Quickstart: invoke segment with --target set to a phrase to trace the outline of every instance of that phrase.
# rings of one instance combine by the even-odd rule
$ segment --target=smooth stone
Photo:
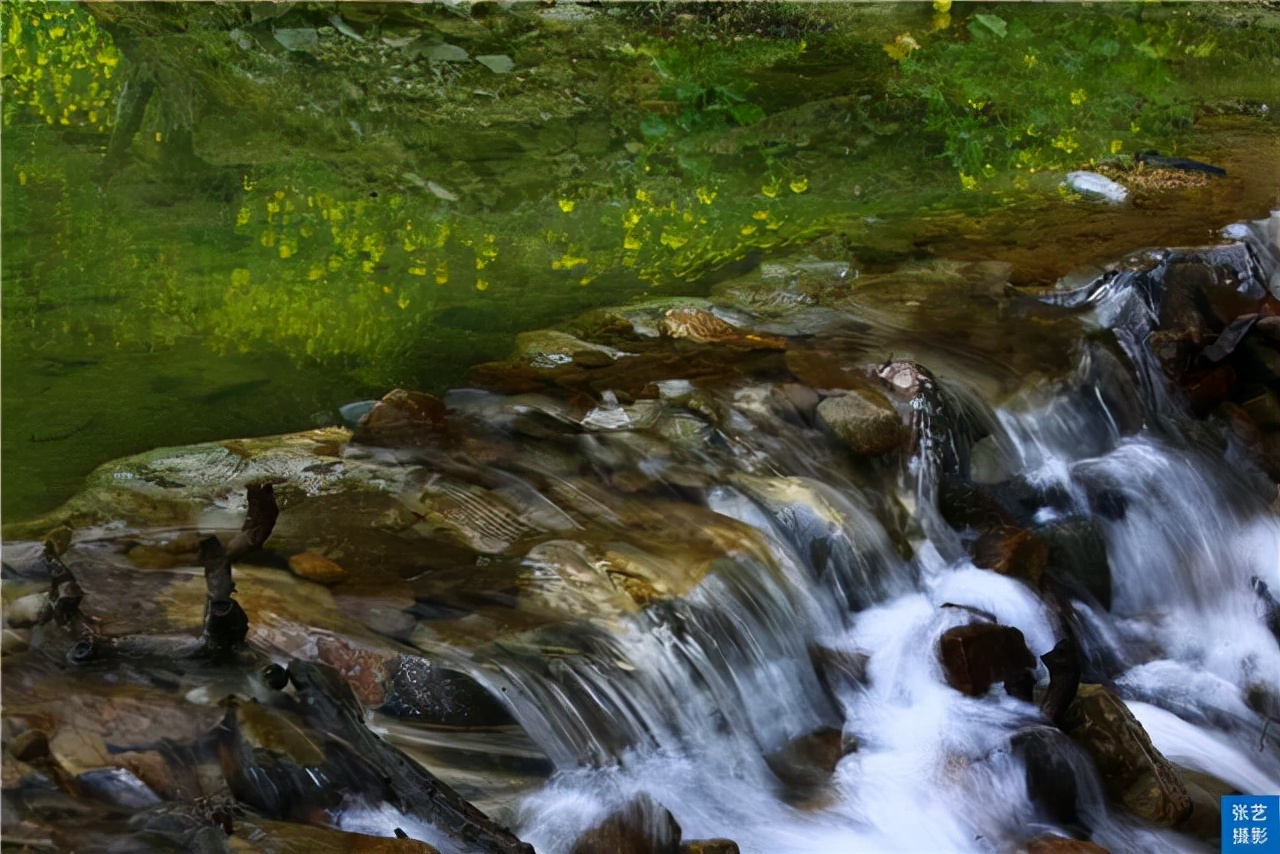
[[[50,742],[47,734],[40,729],[29,729],[12,739],[7,747],[11,756],[20,761],[28,763],[32,763],[50,757]]]
[[[868,455],[881,455],[901,447],[908,439],[909,431],[890,402],[871,389],[857,389],[848,394],[828,398],[820,402],[816,409],[818,421],[856,453]]]
[[[647,795],[642,794],[633,798],[602,822],[579,838],[571,850],[571,854],[680,854],[681,829],[671,813]]]
[[[1067,174],[1064,184],[1069,188],[1083,195],[1101,198],[1111,203],[1122,203],[1128,198],[1129,192],[1124,186],[1100,174],[1086,171],[1074,171]]]
[[[103,738],[95,733],[71,727],[63,727],[49,743],[49,751],[55,761],[69,774],[77,775],[87,771],[112,765],[110,755]]]
[[[446,429],[446,408],[444,403],[434,396],[420,392],[395,389],[382,398],[358,423],[351,441],[360,444],[385,447],[412,447],[434,444]]]
[[[975,623],[948,629],[939,640],[939,655],[949,685],[969,696],[978,697],[985,695],[994,683],[1015,680],[1035,666],[1036,660],[1026,646],[1022,632],[1015,627],[998,625],[994,623]]]
[[[310,552],[304,552],[288,557],[288,564],[291,571],[297,576],[320,584],[329,585],[337,584],[347,579],[349,575],[348,571],[336,563],[320,555]]]
[[[49,609],[49,602],[48,595],[44,593],[33,593],[19,598],[4,607],[4,618],[7,628],[21,629],[33,627],[44,619]]]

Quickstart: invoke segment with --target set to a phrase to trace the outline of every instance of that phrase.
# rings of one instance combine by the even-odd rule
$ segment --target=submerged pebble
[[[1101,198],[1112,203],[1122,203],[1128,199],[1129,191],[1123,185],[1097,173],[1086,171],[1074,171],[1067,174],[1064,185],[1074,191],[1086,196]]]

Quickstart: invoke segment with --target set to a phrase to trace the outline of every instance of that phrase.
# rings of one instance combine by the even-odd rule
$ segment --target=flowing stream
[[[916,510],[902,528],[912,547],[907,558],[874,509],[883,502],[827,465],[809,432],[785,421],[761,389],[738,389],[736,446],[716,456],[721,474],[701,494],[707,509],[759,531],[764,554],[742,543],[685,597],[556,636],[566,655],[551,659],[491,649],[471,671],[506,701],[522,726],[561,771],[518,807],[518,830],[541,851],[560,852],[629,798],[645,792],[671,810],[688,838],[730,836],[751,852],[1010,851],[1035,830],[1069,832],[1028,795],[1026,758],[1011,746],[1011,737],[1046,726],[1039,708],[998,691],[970,698],[947,686],[937,654],[941,634],[982,614],[1021,631],[1031,652],[1040,657],[1069,633],[1080,643],[1086,682],[1114,683],[1166,758],[1251,793],[1280,790],[1280,753],[1266,723],[1280,693],[1280,651],[1262,619],[1251,579],[1280,582],[1280,522],[1267,506],[1275,491],[1235,447],[1214,446],[1186,413],[1182,394],[1164,379],[1145,341],[1155,322],[1168,265],[1155,253],[1144,272],[1113,271],[1046,299],[1079,311],[1083,338],[1062,378],[1029,382],[987,413],[981,400],[940,394],[953,380],[926,378],[936,388],[909,399],[917,415],[916,452],[899,478],[901,503]],[[1023,582],[973,565],[958,533],[938,517],[938,486],[948,462],[935,449],[965,443],[963,408],[992,428],[970,466],[974,480],[1023,486],[1022,517],[1038,530],[1090,527],[1100,532],[1110,573],[1107,607],[1078,585],[1066,595],[1070,608],[1053,607]],[[1215,846],[1143,824],[1108,805],[1087,754],[1062,738],[1059,772],[1074,776],[1079,822],[1109,851],[1211,851]],[[821,727],[837,727],[844,752],[829,782],[796,793],[766,758]],[[1274,258],[1256,235],[1215,259],[1241,273],[1236,293],[1257,300],[1275,271]],[[524,565],[565,587],[566,566],[592,576],[583,547],[567,539],[546,542],[526,554]],[[810,661],[814,648],[864,664],[864,671],[822,683]],[[453,402],[463,410],[486,401],[459,396]],[[1107,349],[1099,332],[1110,332],[1119,346]]]

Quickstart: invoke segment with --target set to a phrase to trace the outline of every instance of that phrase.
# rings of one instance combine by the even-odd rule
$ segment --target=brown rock
[[[112,764],[106,745],[101,736],[93,732],[68,726],[61,729],[49,744],[49,751],[62,769],[73,776],[96,768],[107,767]]]
[[[147,569],[164,569],[196,565],[198,560],[200,533],[189,530],[169,540],[156,543],[140,543],[132,547],[128,553],[130,561],[137,567]]]
[[[1179,377],[1189,368],[1195,356],[1197,347],[1189,332],[1178,330],[1158,330],[1151,333],[1147,341],[1149,347],[1160,363],[1165,373],[1172,377]]]
[[[50,744],[47,734],[37,729],[30,729],[15,737],[8,745],[9,752],[16,759],[29,764],[50,757]]]
[[[1158,826],[1173,827],[1187,819],[1192,810],[1192,803],[1186,789],[1172,764],[1156,750],[1142,726],[1118,697],[1101,685],[1083,685],[1063,716],[1062,728],[1092,757],[1108,794],[1136,814]]]
[[[385,700],[391,670],[398,656],[390,650],[379,650],[349,640],[343,636],[325,633],[317,636],[315,642],[316,658],[340,672],[361,702],[369,706],[377,706]]]
[[[825,727],[794,739],[782,748],[765,757],[766,764],[787,789],[788,800],[796,804],[811,800],[820,793],[829,781],[840,759],[856,749],[856,744],[846,741],[840,729]]]
[[[869,656],[863,652],[834,649],[811,643],[808,649],[809,657],[817,675],[824,688],[834,697],[840,689],[866,683],[867,679],[866,673],[869,660]]]
[[[736,842],[729,839],[719,838],[701,840],[692,840],[682,843],[679,849],[680,854],[740,854],[740,849]]]
[[[947,523],[958,531],[968,527],[979,530],[994,526],[1014,526],[1014,519],[1003,507],[990,488],[970,483],[957,483],[949,479],[943,482],[939,502],[939,509]]]
[[[25,762],[15,759],[6,759],[0,766],[0,787],[6,790],[15,789],[21,785],[24,780],[49,779],[39,771]]]
[[[860,389],[847,394],[823,400],[817,407],[817,421],[857,453],[871,455],[885,454],[903,445],[909,437],[909,431],[890,402],[878,392],[870,389]]]
[[[1280,387],[1280,348],[1278,348],[1262,336],[1251,336],[1240,343],[1237,352],[1237,363],[1243,376],[1270,388]]]
[[[1239,794],[1230,785],[1212,776],[1185,768],[1178,768],[1179,776],[1187,790],[1187,795],[1192,801],[1192,811],[1178,827],[1179,831],[1207,842],[1215,842],[1221,840],[1222,828],[1222,814],[1219,807],[1225,795]]]
[[[948,683],[966,695],[976,697],[985,695],[994,683],[1021,680],[1035,665],[1035,658],[1027,648],[1021,631],[1016,628],[990,623],[975,623],[950,629],[944,633],[940,641],[940,656]]]
[[[1273,430],[1280,429],[1280,396],[1273,391],[1266,390],[1246,400],[1242,401],[1241,406],[1256,426],[1264,430]]]
[[[870,381],[865,375],[863,367],[838,354],[811,349],[793,349],[787,351],[784,358],[787,369],[806,385],[820,389],[840,389],[851,390],[871,387]]]
[[[1192,802],[1192,811],[1184,822],[1178,826],[1178,830],[1208,842],[1216,842],[1220,840],[1221,832],[1221,797],[1240,794],[1235,788],[1214,776],[1178,766],[1177,770]]]
[[[1270,316],[1260,318],[1255,325],[1255,331],[1274,342],[1280,343],[1280,316]]]
[[[1108,850],[1090,841],[1072,839],[1064,837],[1050,836],[1042,836],[1031,840],[1025,845],[1026,854],[1109,854]]]
[[[590,830],[579,839],[571,850],[571,854],[680,854],[681,829],[670,812],[644,794],[632,799],[598,826]]]
[[[1183,377],[1182,384],[1194,411],[1199,415],[1203,415],[1228,398],[1236,382],[1237,376],[1235,369],[1228,363],[1211,368],[1193,371]]]
[[[4,611],[4,620],[7,627],[15,629],[22,629],[34,626],[48,618],[50,612],[49,599],[47,593],[33,593],[18,598],[6,604]]]
[[[297,852],[324,852],[328,854],[440,854],[436,848],[426,843],[408,838],[378,837],[297,823],[262,819],[236,817],[236,832],[225,839],[228,850],[248,854],[293,854]]]
[[[1040,657],[1049,671],[1049,684],[1040,701],[1040,706],[1046,717],[1057,725],[1076,696],[1079,686],[1082,668],[1078,646],[1070,636],[1059,641],[1054,648]]]
[[[446,429],[446,408],[443,402],[431,395],[419,392],[396,389],[384,396],[358,423],[351,441],[361,444],[385,447],[419,447],[436,443]]]
[[[129,771],[148,788],[163,800],[178,800],[184,797],[173,771],[162,755],[156,751],[137,751],[119,754],[115,758],[116,763]]]
[[[719,344],[748,349],[786,350],[787,339],[774,335],[748,333],[738,329],[709,311],[697,308],[684,307],[667,310],[658,327],[667,335],[673,338],[681,338],[702,344]]]
[[[305,552],[289,557],[288,562],[290,569],[295,575],[314,582],[326,585],[332,585],[337,584],[347,579],[349,573],[336,563],[312,552]]]
[[[1048,562],[1049,550],[1048,543],[1042,538],[1027,530],[1009,526],[1001,526],[984,531],[972,545],[971,551],[975,565],[1026,581],[1033,586],[1038,585]]]

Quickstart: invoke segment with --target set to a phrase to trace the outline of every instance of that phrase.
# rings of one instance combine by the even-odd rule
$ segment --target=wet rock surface
[[[892,405],[882,396],[871,390],[857,390],[850,393],[826,398],[817,405],[817,416],[820,423],[838,437],[856,453],[871,455],[885,454],[899,447],[907,440],[908,432]]]
[[[1173,765],[1153,746],[1147,733],[1121,700],[1113,693],[1098,685],[1081,686],[1076,698],[1063,715],[1062,728],[1088,752],[1098,767],[1103,784],[1114,799],[1136,814],[1158,826],[1173,827],[1185,821],[1191,814],[1192,802]]]
[[[396,389],[384,396],[359,422],[351,440],[361,444],[388,447],[412,447],[426,445],[437,441],[446,428],[444,403],[432,396],[421,392]]]
[[[1010,693],[1021,690],[1030,670],[1035,664],[1035,657],[1028,651],[1021,631],[1014,627],[983,623],[975,623],[950,629],[942,635],[939,644],[939,654],[947,680],[956,689],[970,696],[983,696],[995,683],[1005,683]]]
[[[645,794],[629,800],[623,807],[581,837],[571,849],[571,854],[680,854],[681,829],[670,812]]]
[[[1025,848],[1026,854],[1109,854],[1108,849],[1089,841],[1053,836],[1042,836],[1028,841]]]

